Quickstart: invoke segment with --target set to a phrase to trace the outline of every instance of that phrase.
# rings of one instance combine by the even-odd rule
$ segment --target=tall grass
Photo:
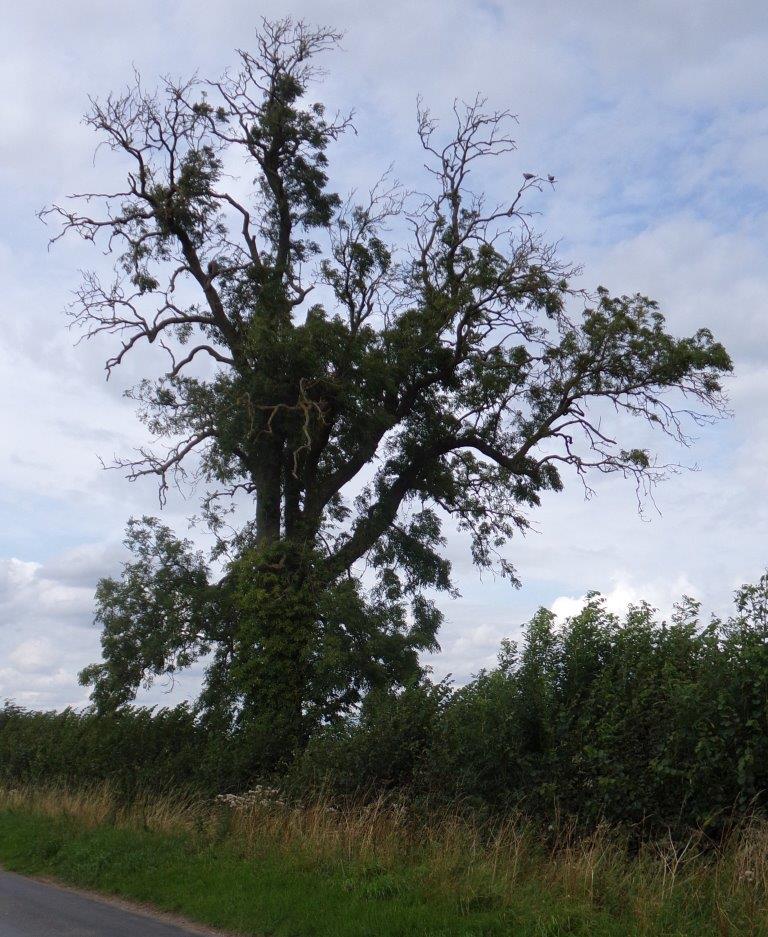
[[[744,823],[718,848],[697,832],[682,841],[666,836],[632,849],[626,834],[602,824],[587,835],[579,835],[565,820],[543,827],[518,815],[481,823],[458,808],[418,816],[407,803],[384,799],[338,809],[321,799],[297,807],[261,791],[230,804],[190,795],[138,797],[127,805],[104,785],[86,790],[27,787],[0,790],[0,817],[35,817],[68,824],[69,838],[107,829],[157,837],[160,851],[182,843],[187,855],[205,855],[214,867],[218,855],[252,870],[281,868],[293,870],[291,881],[311,882],[342,907],[362,901],[384,910],[410,905],[435,909],[436,930],[414,930],[410,933],[472,934],[768,934],[768,824],[757,819]],[[280,912],[274,933],[336,934],[306,913],[303,919],[308,931],[291,930],[290,908]],[[352,920],[338,934],[375,934]],[[380,935],[409,932],[405,922],[399,930],[383,923]],[[225,917],[207,922],[231,926],[233,921]],[[172,902],[174,910],[186,910],[182,902]],[[253,934],[265,922],[253,920]],[[216,888],[227,890],[220,879]]]

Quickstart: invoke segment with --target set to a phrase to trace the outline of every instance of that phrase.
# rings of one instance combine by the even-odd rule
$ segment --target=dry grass
[[[108,825],[190,837],[201,846],[224,843],[244,858],[281,854],[308,868],[329,868],[359,876],[367,871],[381,879],[406,876],[426,893],[459,897],[465,907],[506,908],[520,902],[521,895],[545,893],[550,901],[591,909],[631,925],[630,933],[708,933],[724,935],[768,933],[768,823],[756,819],[744,825],[721,851],[708,846],[703,836],[694,834],[681,843],[668,836],[646,844],[630,858],[624,838],[604,825],[585,836],[577,836],[565,823],[545,831],[518,814],[493,823],[473,821],[456,809],[426,819],[415,817],[407,805],[385,800],[337,811],[323,800],[295,808],[272,796],[252,796],[232,805],[191,796],[140,798],[128,806],[121,805],[106,785],[82,791],[34,788],[0,789],[0,810],[25,811],[52,817],[71,816],[85,829]],[[676,921],[698,922],[693,930],[679,929]]]

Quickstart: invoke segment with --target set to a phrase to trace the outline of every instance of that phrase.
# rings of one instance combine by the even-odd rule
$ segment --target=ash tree
[[[288,20],[261,25],[253,52],[238,51],[236,67],[217,80],[164,81],[151,93],[138,80],[124,92],[94,101],[86,121],[126,164],[125,180],[111,193],[87,193],[46,211],[61,223],[57,238],[70,233],[103,246],[116,257],[114,279],[85,273],[72,314],[88,336],[113,339],[108,375],[144,345],[166,356],[162,374],[130,391],[155,444],[118,463],[131,479],[156,475],[162,500],[171,484],[198,486],[204,515],[216,535],[219,567],[155,519],[131,522],[127,540],[134,554],[119,579],[105,579],[97,589],[97,620],[103,627],[103,660],[81,674],[101,710],[127,704],[141,684],[205,658],[209,664],[199,706],[207,717],[248,729],[271,764],[306,741],[314,726],[350,710],[369,688],[403,684],[419,672],[418,653],[434,647],[441,616],[430,596],[452,589],[441,526],[447,518],[468,534],[474,563],[515,576],[500,550],[514,532],[524,531],[543,491],[561,489],[566,474],[620,473],[644,489],[665,471],[648,451],[616,439],[626,413],[685,443],[687,423],[711,420],[724,409],[720,378],[732,365],[706,328],[687,338],[672,337],[655,303],[640,295],[583,294],[573,284],[576,275],[534,231],[525,196],[548,181],[527,172],[501,205],[472,189],[473,171],[514,151],[511,113],[487,111],[481,99],[454,108],[455,122],[446,134],[421,106],[416,125],[425,158],[424,193],[407,192],[384,176],[364,199],[342,200],[329,186],[327,151],[352,124],[308,97],[318,76],[317,57],[338,43],[337,33]]]

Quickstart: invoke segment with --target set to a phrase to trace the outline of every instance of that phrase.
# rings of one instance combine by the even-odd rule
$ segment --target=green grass
[[[375,868],[356,866],[317,868],[279,854],[245,859],[228,845],[195,846],[188,837],[164,835],[148,831],[103,827],[90,830],[79,829],[76,820],[12,812],[0,813],[0,859],[6,868],[23,874],[52,876],[67,883],[147,903],[205,924],[246,933],[294,937],[405,937],[449,935],[584,934],[617,933],[603,917],[575,907],[561,907],[543,916],[534,895],[520,895],[522,908],[482,908],[483,903],[493,905],[492,899],[460,900],[424,892],[408,873],[398,876]]]
[[[76,820],[12,812],[0,813],[0,859],[6,868],[23,874],[52,876],[66,883],[149,903],[206,924],[250,934],[279,935],[288,937],[372,937],[431,935],[571,934],[612,933],[595,927],[577,908],[556,910],[543,929],[529,909],[472,908],[470,902],[424,893],[407,873],[399,877],[375,868],[351,867],[311,868],[301,861],[290,861],[283,855],[264,855],[257,858],[244,858],[228,845],[195,846],[188,837],[164,835],[148,831],[103,827],[90,830],[79,829]]]
[[[74,801],[64,805],[71,812],[56,814],[51,799],[4,802],[0,796],[0,864],[22,874],[51,876],[65,883],[145,903],[204,924],[246,934],[291,937],[467,937],[474,935],[525,937],[661,935],[768,935],[763,884],[748,876],[748,887],[739,886],[735,854],[729,860],[681,862],[679,869],[621,857],[606,844],[559,855],[520,839],[513,872],[501,862],[502,850],[465,843],[465,850],[456,847],[459,826],[441,832],[443,850],[418,839],[379,848],[375,836],[361,846],[362,829],[336,819],[329,821],[347,832],[331,846],[328,832],[317,819],[270,823],[266,815],[256,814],[246,825],[228,822],[220,811],[188,812],[175,830],[170,814],[143,810],[126,814],[82,811]],[[754,849],[764,850],[762,838]]]

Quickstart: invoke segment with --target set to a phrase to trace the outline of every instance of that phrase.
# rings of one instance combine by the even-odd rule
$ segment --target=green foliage
[[[140,685],[148,685],[158,676],[172,679],[175,672],[202,658],[207,664],[205,685],[197,707],[206,726],[223,732],[234,726],[251,736],[252,766],[270,770],[290,757],[319,725],[333,721],[354,710],[369,691],[407,683],[420,673],[418,651],[434,647],[439,618],[432,605],[420,597],[419,584],[445,574],[440,562],[415,581],[400,581],[393,567],[398,555],[414,538],[404,529],[388,553],[382,548],[374,561],[382,571],[380,588],[366,594],[357,579],[348,576],[324,587],[318,580],[315,554],[279,543],[244,551],[228,565],[227,574],[216,582],[204,556],[187,541],[180,541],[156,517],[130,521],[125,543],[133,557],[124,564],[120,579],[102,579],[96,593],[97,621],[102,627],[103,662],[81,672],[81,682],[95,685],[92,699],[99,712],[111,713],[133,700]],[[426,512],[413,520],[410,528],[428,526],[433,521]]]
[[[717,837],[738,816],[768,809],[768,574],[736,592],[734,616],[702,624],[698,603],[684,598],[670,622],[661,621],[645,603],[630,609],[622,619],[608,611],[601,596],[592,593],[580,613],[558,625],[550,611],[539,610],[527,627],[519,647],[504,641],[497,666],[460,687],[407,677],[411,669],[401,637],[368,609],[354,609],[360,595],[335,593],[325,631],[308,641],[310,677],[302,678],[315,688],[317,702],[310,721],[301,710],[289,731],[306,733],[292,760],[274,749],[269,723],[256,721],[245,706],[234,720],[216,721],[208,707],[153,711],[125,707],[113,713],[33,713],[8,705],[0,713],[0,781],[82,785],[109,779],[125,790],[181,786],[211,791],[244,789],[280,764],[281,782],[303,793],[320,789],[345,798],[399,791],[428,802],[461,803],[485,813],[519,807],[545,819],[566,813],[592,829],[603,820],[647,830],[700,827]],[[246,686],[285,686],[289,677],[262,673],[242,679]],[[341,614],[344,622],[360,621],[359,635],[337,628],[332,614]],[[276,611],[261,592],[252,600],[268,608],[265,624]],[[349,711],[345,717],[326,701],[341,697]],[[378,650],[380,641],[396,641],[397,649]],[[243,654],[245,667],[265,658]],[[404,662],[401,672],[388,669],[399,656]],[[291,713],[276,700],[270,711]]]
[[[565,812],[591,828],[602,819],[649,829],[701,826],[715,835],[740,814],[768,808],[768,631],[766,623],[768,577],[741,589],[736,596],[737,614],[726,622],[699,623],[697,603],[684,599],[671,622],[659,622],[649,605],[633,606],[622,620],[606,610],[602,597],[592,594],[581,612],[557,628],[552,614],[542,609],[528,625],[519,651],[507,642],[497,667],[452,692],[426,683],[368,699],[358,720],[348,722],[343,731],[327,732],[315,738],[299,763],[301,777],[343,791],[355,786],[375,790],[400,786],[442,801],[460,799],[484,808],[501,809],[517,806],[544,818]]]
[[[350,797],[363,792],[373,795],[398,787],[425,788],[431,787],[432,771],[429,764],[442,733],[442,714],[452,692],[446,684],[433,685],[426,680],[406,686],[399,694],[384,691],[367,695],[358,718],[323,730],[311,740],[305,752],[291,770],[291,782],[299,788],[325,788]]]
[[[238,749],[230,737],[206,731],[189,708],[183,705],[170,709],[153,710],[132,708],[99,716],[93,713],[79,713],[70,709],[59,712],[29,712],[8,703],[0,711],[0,781],[7,784],[53,784],[78,788],[107,781],[128,799],[141,791],[157,791],[183,788],[235,790],[242,784],[245,772],[238,760]]]
[[[124,563],[121,579],[104,578],[99,582],[96,593],[96,620],[102,627],[103,664],[92,665],[81,672],[81,682],[95,685],[94,702],[103,709],[112,709],[132,699],[138,686],[155,673],[173,674],[209,651],[214,637],[225,629],[225,613],[208,582],[208,569],[202,554],[193,550],[190,542],[177,540],[168,527],[152,517],[130,521],[125,542],[133,554],[133,561]]]

